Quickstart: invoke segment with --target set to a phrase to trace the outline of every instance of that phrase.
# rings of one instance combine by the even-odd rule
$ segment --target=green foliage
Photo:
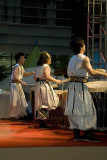
[[[52,58],[52,62],[51,66],[54,70],[55,68],[55,74],[56,76],[61,75],[65,75],[63,76],[67,77],[67,68],[70,57],[65,55],[61,55],[57,56],[53,55]]]
[[[67,67],[70,57],[65,55],[60,55],[58,56],[52,56],[52,66],[51,64],[52,68],[54,68],[55,70],[63,68],[67,68]]]
[[[25,61],[24,66],[23,64],[24,68],[29,68],[36,67],[37,66],[37,62],[39,58],[40,52],[39,48],[38,47],[37,45],[36,47],[34,47],[31,53],[30,53]]]

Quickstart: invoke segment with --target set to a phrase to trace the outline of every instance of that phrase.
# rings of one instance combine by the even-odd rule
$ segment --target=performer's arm
[[[27,85],[27,83],[22,81],[22,80],[19,79],[17,75],[18,75],[19,71],[19,67],[16,67],[14,70],[13,77],[15,81],[22,84],[23,85]]]
[[[49,81],[56,82],[54,83],[60,84],[61,82],[61,80],[58,80],[54,78],[50,75],[50,67],[48,65],[46,68],[45,66],[44,72],[45,78]]]
[[[83,64],[83,66],[86,70],[91,76],[105,76],[107,79],[107,73],[102,72],[94,70],[91,65],[90,62],[89,58],[87,57],[86,56],[83,60],[82,66]]]
[[[35,73],[36,72],[25,72],[24,70],[23,76],[26,77],[31,75]]]

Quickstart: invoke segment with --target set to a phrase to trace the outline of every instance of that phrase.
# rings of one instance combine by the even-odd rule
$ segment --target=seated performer
[[[70,46],[71,50],[73,51],[75,55],[72,57],[71,58],[69,62],[67,71],[68,75],[71,79],[71,80],[69,83],[67,96],[66,103],[65,111],[65,115],[68,115],[68,117],[70,125],[70,129],[73,129],[74,131],[74,139],[75,141],[80,140],[90,141],[94,142],[98,142],[101,140],[99,140],[93,136],[92,132],[96,127],[96,120],[97,122],[96,111],[95,106],[94,106],[92,98],[85,83],[87,81],[88,77],[88,73],[92,76],[105,76],[107,79],[107,73],[97,71],[93,69],[90,63],[90,61],[88,57],[84,55],[85,49],[85,44],[83,39],[78,37],[72,40],[71,39]],[[83,137],[80,136],[80,130],[84,131],[84,133]]]
[[[39,114],[43,116],[39,116],[38,119],[40,119],[40,127],[43,128],[41,127],[46,127],[44,120],[48,118],[47,111],[49,110],[56,109],[56,108],[59,104],[59,99],[57,95],[53,89],[50,82],[54,82],[58,84],[62,83],[61,82],[61,80],[56,79],[51,76],[50,73],[50,69],[49,65],[51,64],[51,56],[45,51],[41,53],[38,61],[36,69],[34,78],[36,82],[35,87],[35,118],[36,116],[37,110]]]
[[[23,76],[29,76],[35,73],[36,72],[32,72],[26,73],[23,67],[24,62],[25,60],[24,53],[18,52],[20,53],[16,54],[15,58],[16,60],[16,64],[13,69],[11,77],[12,83],[11,82],[10,93],[10,111],[9,116],[11,120],[17,120],[21,118],[23,118],[27,116],[27,112],[26,108],[28,105],[26,100],[25,97],[22,87],[22,85],[26,85],[28,84],[23,81],[22,80]]]

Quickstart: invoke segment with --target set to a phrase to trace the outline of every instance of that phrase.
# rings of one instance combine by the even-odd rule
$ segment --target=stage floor
[[[56,126],[52,126],[52,124],[48,124],[48,126],[51,128],[47,129],[40,129],[39,126],[38,122],[37,122],[33,120],[25,122],[12,122],[9,120],[0,120],[0,148],[8,148],[27,147],[63,147],[82,146],[107,146],[107,132],[101,132],[97,131],[94,133],[97,138],[101,139],[102,142],[97,143],[93,142],[76,141],[78,142],[73,141],[73,131],[71,131],[68,129],[61,126],[60,124],[55,127]]]

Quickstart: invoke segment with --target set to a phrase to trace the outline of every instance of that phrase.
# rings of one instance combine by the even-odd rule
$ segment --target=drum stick
[[[33,86],[32,85],[34,86],[36,84],[27,84],[27,86],[31,86],[29,85]]]
[[[56,84],[52,84],[53,89],[54,88],[58,88],[58,85]],[[27,84],[27,86],[35,86],[35,84]]]
[[[54,88],[58,88],[58,85],[56,84],[52,84],[53,89]]]
[[[69,82],[70,80],[70,78],[64,80],[63,79],[61,83]],[[53,84],[52,87],[54,88],[58,88],[58,85],[57,84]]]
[[[70,78],[64,80],[62,80],[62,83],[69,82],[70,80]]]
[[[70,80],[70,78],[64,80],[63,79],[61,83],[69,82]],[[52,87],[54,88],[58,88],[58,85],[57,84],[53,84]]]
[[[62,80],[62,83],[69,82],[70,80],[70,78],[64,80]],[[58,85],[56,84],[52,84],[53,89],[54,88],[58,88]],[[36,84],[27,84],[28,86],[32,85],[30,86],[34,85],[33,86]]]

